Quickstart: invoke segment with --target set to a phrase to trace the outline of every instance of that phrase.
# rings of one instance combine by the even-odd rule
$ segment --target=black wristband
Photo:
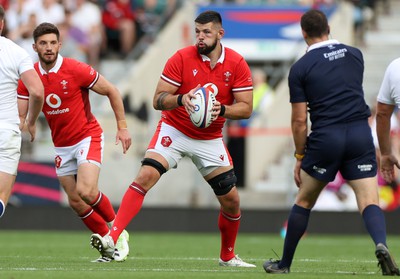
[[[226,108],[225,105],[221,104],[221,108],[220,111],[219,116],[223,116],[225,113]]]
[[[177,99],[177,102],[178,106],[183,106],[182,100],[183,96],[183,94],[180,94]]]

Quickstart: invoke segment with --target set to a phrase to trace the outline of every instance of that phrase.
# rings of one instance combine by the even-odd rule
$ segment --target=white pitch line
[[[138,272],[205,272],[216,273],[214,272],[237,273],[246,270],[242,268],[238,269],[230,269],[223,267],[217,269],[175,269],[171,268],[169,269],[165,268],[165,269],[156,268],[152,269],[146,268],[141,269],[139,268],[124,268],[123,271]],[[68,271],[72,269],[60,268],[1,268],[0,266],[0,271]],[[100,271],[98,270],[106,271],[115,271],[115,268],[95,268],[97,269],[90,268],[86,269],[84,268],[78,269],[74,268],[74,271]],[[108,263],[101,263],[105,265]]]

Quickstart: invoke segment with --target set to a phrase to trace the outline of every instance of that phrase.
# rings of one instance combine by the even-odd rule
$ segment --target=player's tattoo
[[[162,92],[159,96],[158,100],[157,101],[157,109],[162,110],[164,110],[165,109],[164,104],[164,100],[169,93],[165,92]]]

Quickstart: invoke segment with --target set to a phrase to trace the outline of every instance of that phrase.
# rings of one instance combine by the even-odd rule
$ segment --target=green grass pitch
[[[84,231],[0,231],[0,279],[14,279],[27,278],[32,279],[53,278],[57,279],[70,278],[78,279],[105,278],[111,279],[134,278],[168,278],[172,279],[187,278],[206,278],[227,279],[242,278],[246,279],[279,277],[298,278],[375,278],[383,276],[377,266],[377,261],[374,255],[374,245],[367,235],[356,236],[306,235],[299,244],[290,275],[271,275],[264,272],[262,265],[266,259],[276,258],[274,251],[281,256],[283,241],[279,235],[263,234],[239,234],[235,250],[243,260],[256,264],[257,268],[230,268],[218,266],[219,246],[219,233],[162,233],[130,232],[130,255],[124,263],[90,263],[99,256],[97,251],[89,247],[90,232]],[[388,236],[388,245],[396,259],[400,261],[400,236]]]

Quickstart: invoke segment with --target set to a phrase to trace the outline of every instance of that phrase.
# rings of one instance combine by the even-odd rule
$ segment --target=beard
[[[56,61],[58,56],[58,52],[54,52],[56,53],[51,53],[51,56],[46,55],[46,53],[42,54],[38,54],[39,58],[39,60],[43,63],[47,65],[51,65],[52,64]],[[49,54],[48,52],[47,54]]]
[[[203,55],[207,55],[209,54],[216,48],[217,44],[217,40],[215,40],[214,44],[213,44],[209,46],[205,45],[205,47],[199,47],[197,43],[197,50],[199,54]]]

